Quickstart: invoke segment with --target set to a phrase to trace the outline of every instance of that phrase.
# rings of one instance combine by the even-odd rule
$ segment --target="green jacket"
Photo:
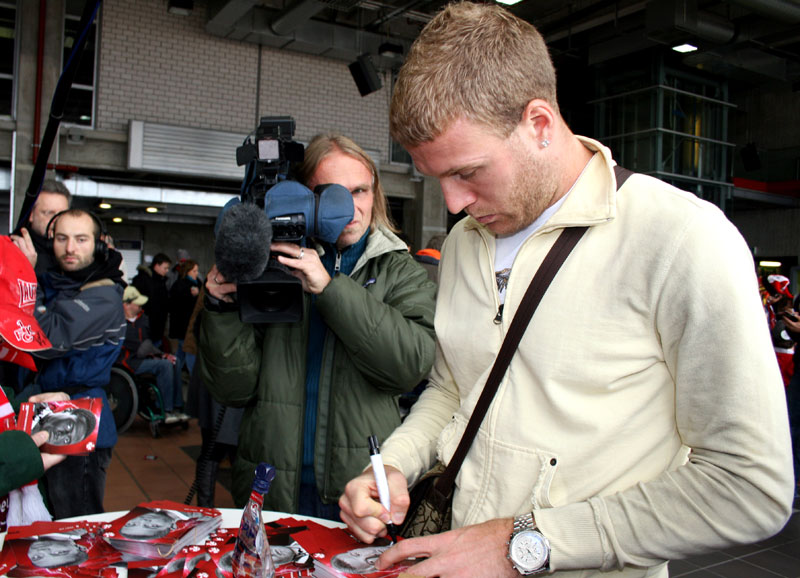
[[[319,389],[314,468],[321,500],[334,503],[343,492],[345,484],[369,463],[367,436],[374,433],[382,441],[401,423],[397,397],[415,387],[428,374],[434,358],[434,329],[435,285],[429,281],[426,272],[407,252],[405,244],[392,234],[375,228],[371,233],[364,252],[350,276],[336,275],[315,302],[329,330],[324,344]],[[225,406],[245,407],[241,425],[238,452],[233,474],[233,496],[237,506],[244,506],[249,496],[254,469],[261,460],[277,467],[277,475],[264,502],[264,509],[296,513],[302,460],[307,344],[310,296],[306,294],[304,320],[297,323],[243,324],[236,313],[204,312],[201,326],[199,360],[203,378],[212,396]]]
[[[11,491],[41,477],[44,473],[42,459],[39,449],[29,434],[22,431],[10,430],[0,434],[0,501]],[[12,388],[3,388],[15,411],[19,408],[15,401]]]

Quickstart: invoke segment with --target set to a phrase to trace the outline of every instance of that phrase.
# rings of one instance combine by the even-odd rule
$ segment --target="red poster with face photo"
[[[374,563],[381,554],[392,545],[387,540],[379,539],[372,544],[362,543],[344,529],[327,527],[312,521],[286,518],[277,521],[288,526],[305,526],[306,529],[293,534],[294,539],[313,557],[315,566],[314,576],[320,577],[351,578],[359,577],[372,578],[395,578],[413,566],[414,561],[404,561],[388,569],[379,571],[375,568]]]
[[[155,501],[141,504],[120,518],[104,525],[104,536],[113,547],[122,552],[149,559],[173,559],[185,546],[204,542],[212,531],[217,529],[221,522],[221,513],[214,509],[191,506],[169,501]]]
[[[85,455],[95,450],[102,406],[102,400],[98,398],[83,398],[74,400],[51,402],[21,403],[16,429],[32,434],[45,430],[49,432],[49,440],[40,448],[44,452],[54,454]]]
[[[39,522],[28,526],[14,527],[10,528],[4,543],[3,550],[11,550],[17,566],[7,574],[12,577],[27,576],[56,576],[61,577],[84,576],[116,576],[116,571],[110,565],[121,561],[122,556],[107,544],[99,535],[99,525],[82,522]]]

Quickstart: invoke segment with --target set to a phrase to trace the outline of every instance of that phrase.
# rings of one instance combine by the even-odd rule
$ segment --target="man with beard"
[[[38,257],[35,269],[37,276],[42,276],[49,270],[58,267],[55,258],[48,247],[48,233],[46,229],[54,215],[69,208],[71,197],[70,192],[63,183],[52,179],[47,179],[43,182],[41,190],[31,210],[29,222],[29,232]]]
[[[104,388],[110,382],[110,370],[119,353],[126,326],[122,302],[124,282],[119,267],[122,255],[107,247],[101,239],[102,224],[94,214],[80,209],[69,209],[54,216],[48,228],[53,232],[52,249],[58,268],[47,273],[37,295],[35,318],[52,343],[52,349],[34,353],[43,361],[35,382],[27,387],[21,395],[51,391],[65,391],[74,399],[91,397],[102,399],[103,403],[96,450],[85,456],[69,456],[65,461],[49,470],[46,475],[50,503],[56,518],[78,516],[102,512],[106,472],[117,437],[115,423]],[[36,259],[29,233],[24,228],[16,241],[30,259]]]
[[[406,419],[381,446],[391,497],[389,512],[380,505],[373,472],[369,469],[349,483],[340,501],[342,516],[356,536],[367,543],[386,532],[384,522],[402,523],[409,507],[408,488],[438,461],[450,463],[527,287],[561,234],[574,226],[586,229],[550,284],[523,335],[456,477],[450,532],[400,541],[376,561],[379,570],[408,557],[427,557],[412,569],[421,576],[507,577],[548,573],[565,577],[605,576],[666,578],[668,560],[768,538],[782,528],[792,511],[793,483],[785,398],[760,301],[752,257],[743,238],[717,207],[646,175],[618,176],[610,150],[595,140],[573,134],[558,110],[555,71],[542,36],[533,26],[495,4],[450,3],[419,34],[396,80],[390,111],[391,134],[410,154],[419,172],[438,178],[450,213],[468,213],[451,231],[443,246],[436,316],[437,353],[428,386]]]

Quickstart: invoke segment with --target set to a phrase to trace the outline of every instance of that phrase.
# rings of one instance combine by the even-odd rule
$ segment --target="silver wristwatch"
[[[522,575],[526,576],[540,574],[549,571],[550,547],[548,540],[538,531],[532,512],[514,518],[514,529],[509,540],[507,557],[511,560],[513,567]]]

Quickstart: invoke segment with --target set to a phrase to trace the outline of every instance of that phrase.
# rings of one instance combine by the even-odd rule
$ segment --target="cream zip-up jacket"
[[[436,317],[437,353],[429,385],[406,420],[381,447],[384,462],[400,469],[412,485],[438,458],[447,464],[455,450],[520,301],[539,265],[564,227],[586,225],[590,228],[563,265],[533,316],[458,476],[454,505],[454,528],[534,511],[536,522],[551,544],[551,568],[560,576],[590,576],[602,569],[623,577],[667,575],[666,560],[763,539],[779,531],[790,516],[794,485],[785,396],[760,299],[752,257],[742,236],[715,206],[650,177],[635,173],[617,192],[610,150],[594,140],[578,137],[595,154],[557,212],[520,249],[510,274],[501,324],[493,323],[499,307],[494,271],[494,236],[469,217],[452,230],[442,252]]]

